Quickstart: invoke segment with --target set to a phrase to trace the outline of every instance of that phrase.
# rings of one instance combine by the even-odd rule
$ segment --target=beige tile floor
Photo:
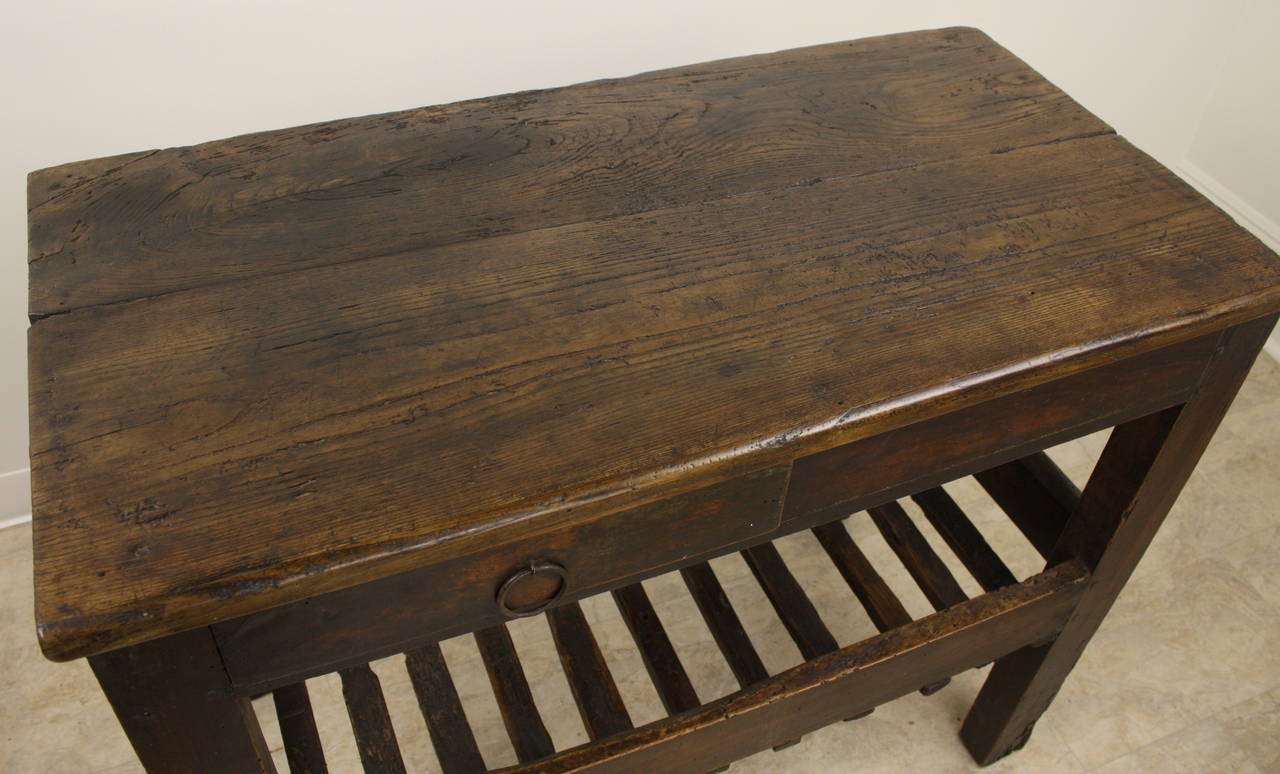
[[[1139,570],[1026,748],[992,767],[995,772],[1280,772],[1280,432],[1280,367],[1264,356],[1259,362],[1220,432]],[[140,770],[84,662],[52,665],[41,657],[34,641],[31,607],[29,525],[0,530],[0,772],[135,772]],[[956,729],[986,670],[959,675],[946,690],[928,699],[912,693],[861,721],[827,727],[780,753],[765,752],[734,764],[731,772],[962,772],[976,769],[957,740]],[[727,694],[735,685],[678,580],[667,576],[645,583],[702,697]],[[527,618],[511,626],[539,704],[558,748],[586,741],[542,620]],[[809,534],[780,540],[780,549],[843,645],[873,633]],[[471,639],[459,637],[442,645],[487,762],[494,767],[515,762]],[[612,602],[599,598],[584,605],[637,724],[655,720],[662,712]],[[714,563],[771,671],[798,663],[798,655],[737,556]],[[398,657],[376,663],[410,770],[438,771]],[[1035,572],[1037,557],[976,486],[964,482],[948,486],[1017,574]],[[330,677],[308,681],[333,772],[359,771],[336,681]],[[914,614],[925,615],[928,605],[863,515],[849,521],[851,531]],[[1099,434],[1060,447],[1050,452],[1071,475],[1082,481],[1106,437]],[[269,700],[258,700],[265,731],[284,770]],[[972,594],[977,588],[932,533],[927,533]]]

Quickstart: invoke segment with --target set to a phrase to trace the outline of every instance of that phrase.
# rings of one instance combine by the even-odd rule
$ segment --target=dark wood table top
[[[60,659],[82,656],[311,596],[691,489],[1280,309],[1280,263],[1231,219],[980,31],[949,28],[834,44],[76,163],[35,172],[30,176],[31,404],[37,621],[45,653]]]

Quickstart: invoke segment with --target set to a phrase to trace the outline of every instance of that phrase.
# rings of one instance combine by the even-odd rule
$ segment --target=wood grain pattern
[[[1037,451],[1185,401],[1194,392],[1221,336],[1211,335],[1095,368],[796,461],[790,478],[766,472],[759,478],[788,486],[784,518],[778,530],[737,547],[790,534],[1025,456]],[[430,642],[493,625],[493,589],[512,567],[494,565],[489,552],[478,553],[220,623],[212,627],[233,685],[253,694],[353,664],[376,660]],[[685,576],[719,644],[730,643],[725,657],[748,654],[730,663],[739,677],[767,674],[753,671],[747,662],[754,653],[746,636],[733,637],[733,608],[719,605],[714,572],[694,572],[705,557],[686,553],[698,549],[709,520],[680,520],[686,513],[705,513],[715,503],[728,513],[749,508],[752,492],[774,492],[772,482],[760,489],[760,479],[730,482],[683,497],[686,507],[666,501],[606,517],[599,524],[623,521],[623,534],[580,524],[565,536],[548,536],[493,550],[492,555],[515,562],[542,554],[547,545],[573,549],[575,581],[584,566],[608,570],[615,584],[638,580],[628,574],[637,557],[665,551],[677,567],[686,560],[693,566]],[[565,597],[576,599],[582,590],[580,581]],[[475,567],[492,567],[489,577]],[[493,577],[489,589],[480,581]]]
[[[859,174],[969,155],[1108,130],[1105,125],[978,31],[957,29],[868,39],[685,67],[617,79],[259,133],[198,145],[70,164],[33,173],[30,180],[32,313],[43,314],[451,243],[657,209],[825,177]]]
[[[1256,239],[979,32],[951,29],[730,61],[584,86],[341,122],[41,171],[31,177],[31,401],[38,627],[46,654],[65,659],[341,589],[718,482],[1280,309],[1280,264]]]
[[[784,466],[757,472],[682,495],[595,519],[586,520],[522,541],[500,545],[465,556],[214,626],[227,669],[248,684],[290,675],[312,676],[350,664],[370,661],[428,643],[500,624],[508,620],[495,603],[496,592],[510,575],[534,559],[550,560],[566,568],[568,584],[561,601],[576,600],[614,586],[656,574],[676,563],[747,545],[762,538],[777,523],[789,472]]]

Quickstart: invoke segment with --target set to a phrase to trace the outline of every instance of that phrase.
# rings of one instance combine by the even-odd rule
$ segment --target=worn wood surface
[[[72,658],[340,589],[762,469],[1280,308],[1280,266],[1273,255],[1217,209],[980,32],[956,28],[876,38],[389,115],[361,118],[42,170],[30,176],[31,412],[38,629],[50,656]]]
[[[431,642],[497,625],[508,620],[494,600],[502,581],[533,559],[551,560],[565,567],[567,587],[559,602],[573,601],[641,576],[654,575],[675,564],[762,539],[778,522],[788,469],[772,468],[634,509],[570,525],[533,538],[497,546],[461,557],[214,626],[220,649],[238,684],[266,690],[260,680],[319,674],[347,664],[365,662]]]
[[[558,772],[669,772],[673,774],[701,774],[906,694],[914,688],[904,675],[931,682],[990,661],[1012,645],[1039,641],[1059,630],[1087,585],[1087,571],[1075,560],[1053,568],[1022,583],[980,597],[794,667],[752,687],[673,718],[664,719],[593,744],[580,746],[534,764],[500,770],[504,772],[551,774]]]

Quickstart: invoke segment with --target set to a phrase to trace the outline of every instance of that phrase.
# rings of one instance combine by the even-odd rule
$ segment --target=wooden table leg
[[[210,630],[203,628],[91,657],[90,664],[147,773],[154,774],[203,774],[210,772],[274,774],[275,768],[249,699],[232,691]]]
[[[996,661],[963,725],[961,737],[975,760],[984,766],[1023,746],[1039,717],[1048,706],[1123,587],[1193,469],[1230,404],[1275,321],[1275,316],[1247,323],[1225,332],[1219,348],[1207,367],[1199,390],[1187,403],[1116,426],[1072,516],[1051,555],[1050,565],[1074,556],[1084,560],[1093,573],[1093,582],[1060,634],[1052,642],[1024,648]]]

